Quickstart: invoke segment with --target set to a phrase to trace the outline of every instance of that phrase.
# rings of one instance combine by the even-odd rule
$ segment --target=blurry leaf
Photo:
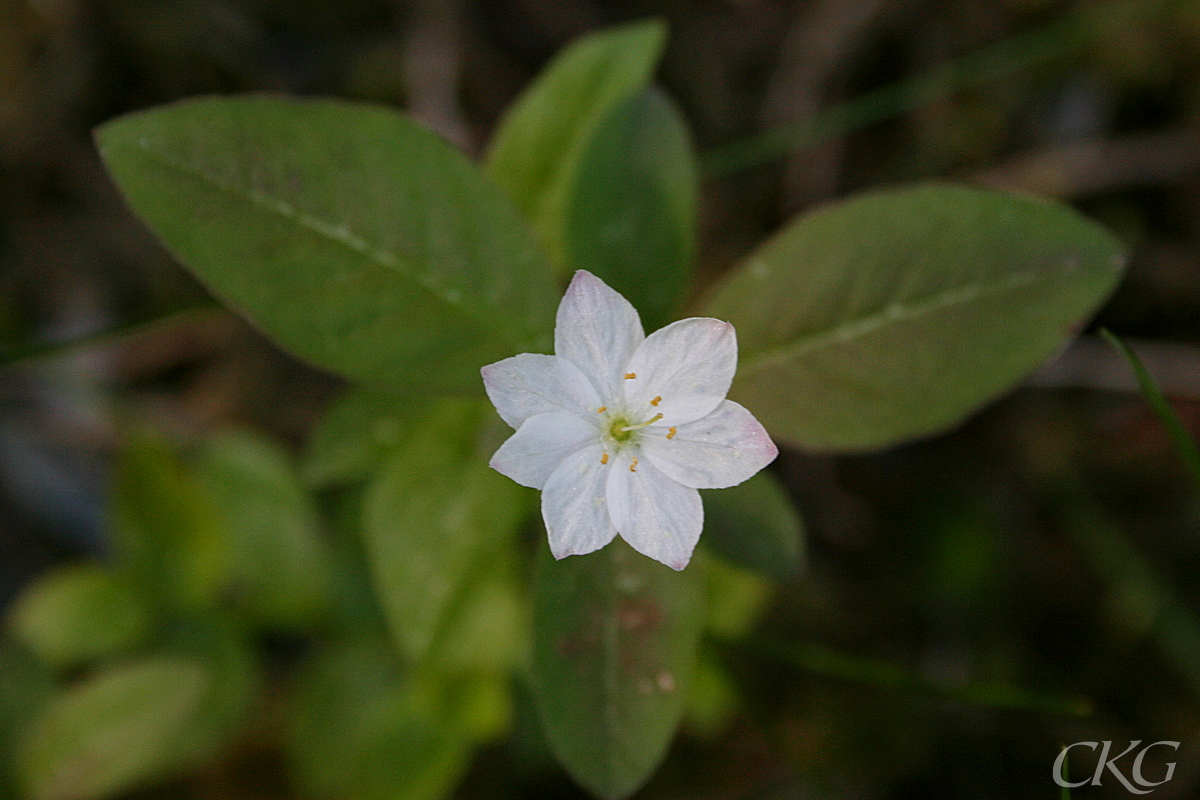
[[[702,648],[695,667],[686,706],[684,724],[690,732],[713,739],[724,730],[738,707],[739,699],[737,687],[718,657],[706,648]]]
[[[676,730],[687,697],[703,618],[703,577],[697,569],[676,572],[636,553],[619,539],[596,553],[553,561],[545,550],[535,585],[533,687],[549,742],[565,767],[582,786],[602,798],[624,798],[636,791],[658,766]]]
[[[41,707],[49,700],[53,689],[53,675],[44,663],[27,653],[6,643],[0,643],[0,799],[16,798],[16,776],[14,772],[13,754],[20,735],[28,728],[30,719],[37,716]]]
[[[702,555],[700,565],[706,579],[708,613],[705,626],[709,633],[724,640],[745,637],[761,617],[773,593],[773,584],[756,573],[729,564],[718,558],[706,557]]]
[[[459,678],[447,686],[448,713],[454,724],[465,736],[476,742],[484,743],[506,734],[511,726],[513,715],[513,694],[510,675],[502,673],[476,673]]]
[[[427,411],[427,405],[421,400],[376,392],[351,386],[327,410],[310,436],[302,467],[304,479],[311,485],[319,487],[347,483],[363,479],[400,443],[411,421]]]
[[[447,796],[467,765],[468,742],[438,714],[438,702],[428,687],[408,680],[383,640],[362,640],[325,652],[305,667],[298,679],[287,723],[286,744],[291,770],[304,796],[345,800],[430,800]]]
[[[302,485],[289,456],[279,445],[251,433],[229,431],[213,437],[204,447],[197,464],[198,474],[223,519],[229,541],[233,591],[258,622],[270,625],[304,626],[325,609],[329,593],[328,556],[321,534],[318,513]]]
[[[223,526],[207,498],[200,491],[194,478],[162,439],[147,432],[137,432],[130,435],[117,461],[110,509],[110,534],[122,568],[127,568],[140,586],[154,593],[155,599],[165,606],[190,608],[207,607],[214,604],[226,575],[229,557]]]
[[[1108,330],[1103,329],[1099,332],[1108,341],[1126,358],[1139,383],[1143,394],[1166,429],[1171,439],[1176,452],[1188,467],[1195,482],[1200,486],[1200,451],[1195,442],[1169,404],[1151,375],[1133,350]]]
[[[1124,261],[1121,245],[1103,229],[1064,206],[1016,195],[936,184],[873,193],[828,207],[798,219],[753,254],[718,290],[703,313],[731,321],[738,329],[741,363],[731,396],[751,409],[776,437],[801,447],[841,450],[877,448],[947,428],[1005,390],[1063,346],[1114,288]]]
[[[742,566],[774,577],[786,577],[797,571],[804,561],[803,522],[785,488],[777,477],[769,471],[761,471],[745,482],[730,488],[703,492],[704,514],[704,531],[702,542],[721,555]]]
[[[113,796],[178,767],[173,748],[208,688],[209,675],[199,664],[179,658],[159,658],[107,668],[59,694],[31,725],[19,754],[19,768],[30,800],[88,800]]]
[[[170,627],[161,647],[166,654],[183,658],[203,666],[208,676],[207,689],[197,703],[187,725],[174,742],[173,751],[177,760],[185,764],[198,763],[211,758],[229,746],[241,732],[247,721],[247,716],[261,683],[260,671],[250,646],[234,625],[223,617],[195,617],[180,621]]]
[[[492,672],[506,672],[527,661],[530,640],[528,603],[526,594],[519,585],[513,550],[509,548],[495,553],[480,565],[449,612],[437,644],[436,661],[439,668],[448,672],[457,673],[469,670]]]
[[[575,179],[585,145],[613,109],[630,99],[648,84],[657,65],[667,32],[663,22],[652,20],[599,31],[582,37],[563,50],[511,106],[498,126],[487,156],[487,170],[511,195],[530,221],[555,261],[564,263],[562,212],[567,205],[564,199]]]
[[[498,557],[525,512],[526,491],[487,466],[488,453],[476,446],[484,407],[476,401],[444,400],[411,426],[402,447],[386,463],[368,488],[364,503],[364,534],[375,587],[392,633],[404,655],[421,661],[446,623],[451,608],[472,577]]]
[[[92,563],[58,568],[40,575],[23,590],[9,609],[9,625],[14,637],[47,663],[60,668],[72,666],[130,649],[142,641],[152,625],[152,614],[145,601],[127,580]]]
[[[332,599],[336,624],[343,629],[374,634],[387,630],[379,598],[375,592],[365,550],[363,511],[365,487],[357,485],[334,493],[329,506],[329,525],[332,536],[330,569]]]
[[[610,111],[584,144],[574,180],[568,185],[563,211],[565,263],[571,269],[588,269],[626,297],[640,312],[644,325],[652,331],[669,321],[689,283],[693,263],[698,187],[697,173],[686,124],[676,106],[662,93],[648,88]]]
[[[558,287],[509,200],[447,143],[410,119],[382,107],[327,100],[300,100],[257,96],[189,100],[123,117],[98,128],[97,137],[106,165],[132,207],[175,255],[227,303],[245,312],[278,342],[302,358],[354,380],[402,391],[425,389],[480,393],[479,366],[522,351],[542,349],[548,342]]]

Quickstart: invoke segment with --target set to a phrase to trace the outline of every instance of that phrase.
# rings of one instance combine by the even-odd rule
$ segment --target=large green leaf
[[[803,522],[785,488],[777,477],[769,471],[761,471],[743,483],[726,489],[704,491],[704,525],[703,544],[739,564],[767,575],[786,578],[803,564]]]
[[[270,625],[301,627],[325,610],[329,594],[328,551],[322,538],[317,510],[301,483],[296,469],[282,446],[246,431],[226,431],[215,436],[204,446],[197,463],[197,476],[207,490],[223,522],[230,557],[231,587],[238,601],[257,621]]]
[[[1062,205],[1021,196],[949,185],[933,184],[874,193],[832,205],[797,220],[755,252],[716,292],[704,313],[731,321],[737,328],[742,359],[731,396],[748,406],[777,438],[802,447],[835,450],[876,448],[945,429],[1006,389],[1061,348],[1113,289],[1125,262],[1120,244],[1102,228]]]
[[[403,653],[414,659],[424,659],[471,581],[488,568],[506,545],[525,511],[527,491],[487,466],[493,446],[480,443],[480,423],[485,417],[484,405],[476,401],[443,399],[405,433],[406,441],[382,468],[367,490],[363,513],[365,542],[375,587],[390,628]]]
[[[565,260],[570,269],[586,269],[601,278],[634,304],[648,330],[657,328],[668,322],[690,280],[693,261],[698,187],[697,172],[686,124],[676,106],[662,93],[648,88],[610,111],[583,146],[574,180],[569,184],[562,208]]]
[[[96,130],[104,162],[132,207],[177,257],[226,302],[244,311],[276,340],[302,358],[353,379],[394,389],[429,389],[480,392],[479,367],[521,350],[545,349],[558,290],[512,203],[447,143],[413,121],[386,108],[336,101],[251,96],[189,100],[122,117]]]
[[[42,574],[24,588],[9,610],[8,623],[14,637],[51,666],[66,668],[127,650],[141,642],[149,632],[153,618],[146,600],[126,578],[94,564],[80,564],[61,567]]]
[[[535,637],[532,681],[534,692],[549,741],[562,763],[581,785],[603,798],[624,798],[638,789],[662,760],[684,708],[704,617],[702,575],[695,569],[676,572],[641,555],[618,540],[598,552],[553,562],[546,551],[538,572],[534,603]]]
[[[188,725],[208,688],[209,676],[201,665],[179,658],[159,658],[107,668],[60,694],[30,726],[19,753],[19,769],[27,795],[32,800],[91,800],[113,796],[178,766],[173,747]]]
[[[506,189],[533,224],[555,261],[563,263],[562,218],[567,190],[574,180],[584,148],[598,126],[612,110],[634,96],[649,83],[665,42],[666,28],[662,21],[652,20],[596,32],[582,37],[563,50],[508,109],[495,134],[487,158],[487,170]]]

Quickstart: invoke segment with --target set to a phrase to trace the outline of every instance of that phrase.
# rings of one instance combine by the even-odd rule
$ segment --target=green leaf
[[[610,111],[630,99],[649,83],[666,40],[666,27],[661,21],[651,20],[596,32],[578,39],[562,51],[510,107],[497,129],[486,158],[489,174],[510,193],[521,210],[530,219],[551,256],[559,263],[564,263],[561,216],[568,187],[573,183],[585,145]]]
[[[117,460],[111,500],[109,530],[121,569],[125,570],[164,607],[192,609],[210,607],[216,603],[228,574],[228,544],[223,526],[209,499],[201,492],[194,478],[164,440],[150,432],[132,432]]]
[[[366,478],[401,442],[412,421],[428,411],[426,403],[417,399],[376,392],[358,387],[350,387],[327,409],[309,438],[302,466],[303,477],[311,486],[320,487],[351,483]]]
[[[704,491],[704,531],[702,542],[719,554],[740,565],[770,576],[789,577],[803,565],[803,522],[785,488],[773,472],[761,471],[741,484],[727,489]]]
[[[806,448],[847,451],[881,447],[948,428],[1005,390],[1061,348],[1112,290],[1125,263],[1121,245],[1108,232],[1064,206],[1021,196],[949,185],[932,184],[873,193],[827,207],[797,220],[755,252],[717,291],[704,313],[731,321],[738,330],[741,361],[731,396],[752,410],[776,438]]]
[[[208,677],[207,687],[184,728],[173,742],[172,749],[175,762],[181,765],[197,764],[212,758],[225,749],[239,736],[246,724],[249,712],[262,684],[262,675],[254,653],[243,632],[225,616],[194,616],[178,620],[169,627],[161,645],[164,658],[177,657],[202,666]]]
[[[697,170],[686,124],[674,103],[660,92],[648,88],[610,111],[583,146],[574,180],[569,184],[563,209],[565,263],[572,269],[588,269],[622,294],[637,308],[647,329],[655,329],[668,322],[690,280],[693,262],[698,188]]]
[[[710,741],[715,741],[728,725],[740,705],[740,698],[736,683],[717,655],[702,647],[694,672],[683,724],[690,733],[697,734]]]
[[[336,645],[302,668],[286,719],[286,754],[303,795],[314,798],[336,797],[345,800],[432,800],[447,796],[467,765],[469,742],[441,715],[436,691],[407,677],[384,641],[365,639]]]
[[[369,486],[364,502],[364,535],[374,583],[390,629],[402,652],[414,660],[424,659],[449,619],[449,613],[475,574],[486,571],[506,546],[525,512],[527,495],[524,489],[491,469],[486,462],[494,448],[480,446],[480,423],[485,413],[483,405],[476,401],[444,400],[435,405],[430,413],[412,425],[401,448],[392,456]]]
[[[172,747],[204,696],[210,677],[200,664],[179,658],[159,658],[107,668],[58,695],[32,724],[18,753],[19,772],[30,800],[87,800],[109,797],[164,774],[177,766]]]
[[[105,164],[132,207],[176,257],[227,303],[240,309],[295,355],[354,380],[396,390],[447,390],[480,393],[479,367],[519,351],[543,349],[549,339],[558,288],[511,202],[448,144],[410,119],[381,107],[337,101],[253,96],[188,100],[119,118],[98,128],[96,135]]]
[[[598,552],[554,562],[545,551],[537,576],[534,604],[534,637],[533,688],[547,736],[560,761],[582,786],[602,798],[624,798],[636,791],[650,776],[664,756],[684,709],[704,615],[702,576],[695,568],[678,573],[639,554],[618,539]]]
[[[521,585],[513,547],[505,548],[488,557],[483,569],[472,575],[448,612],[437,643],[436,662],[438,668],[447,673],[459,673],[469,671],[503,673],[527,662],[530,643],[528,593]]]
[[[145,600],[127,580],[95,564],[81,564],[57,568],[42,574],[24,588],[9,610],[8,623],[14,637],[47,663],[58,668],[66,668],[131,649],[145,639],[153,622],[153,615]]]
[[[706,578],[707,602],[706,632],[717,639],[727,640],[745,638],[761,618],[774,592],[774,583],[756,573],[737,567],[717,558],[706,557],[704,553],[698,563]]]
[[[13,753],[21,735],[28,729],[30,719],[35,717],[51,696],[54,683],[52,673],[44,663],[30,654],[5,642],[0,642],[0,798],[7,800],[16,799]]]
[[[278,444],[248,432],[225,431],[208,440],[197,462],[197,473],[222,519],[229,544],[232,594],[256,621],[269,625],[300,627],[312,621],[325,610],[329,594],[328,553],[321,535],[318,513],[302,485],[289,456]]]

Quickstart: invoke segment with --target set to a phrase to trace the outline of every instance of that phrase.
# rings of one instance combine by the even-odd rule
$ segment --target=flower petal
[[[594,412],[601,402],[591,382],[572,362],[554,356],[537,354],[521,354],[481,368],[481,373],[488,396],[504,421],[514,428],[518,428],[529,418],[538,414],[566,411],[581,413]]]
[[[728,391],[737,365],[736,335],[731,324],[711,318],[691,318],[674,322],[648,336],[628,362],[627,373],[637,377],[623,381],[627,407],[635,416],[655,412],[663,415],[657,426],[676,426],[688,423],[707,415],[721,403]],[[654,397],[660,399],[651,406]]]
[[[637,456],[638,448],[629,447],[616,454],[612,461],[606,489],[609,513],[618,532],[634,549],[677,570],[682,570],[688,563],[703,528],[703,509],[698,491],[674,481],[656,468],[652,462],[640,458],[635,465],[632,459]]]
[[[589,272],[578,270],[566,292],[557,311],[555,334],[555,354],[576,364],[591,380],[605,403],[610,403],[620,397],[622,378],[627,363],[645,337],[637,312],[627,300]]]
[[[610,542],[617,532],[610,519],[605,494],[606,481],[610,467],[601,464],[603,448],[597,444],[582,448],[567,456],[550,475],[544,486],[542,498],[542,513],[552,553],[557,560],[570,555],[582,555],[599,549]]]
[[[763,427],[748,410],[733,401],[725,400],[711,413],[693,422],[677,427],[673,438],[667,439],[662,429],[652,426],[644,431],[640,444],[645,457],[672,480],[695,489],[727,488],[743,482],[767,465],[777,456],[778,450]]]
[[[505,441],[492,457],[489,466],[522,485],[541,490],[551,474],[565,458],[581,448],[587,443],[598,439],[597,427],[576,414],[563,412],[539,414],[528,418],[514,434]]]

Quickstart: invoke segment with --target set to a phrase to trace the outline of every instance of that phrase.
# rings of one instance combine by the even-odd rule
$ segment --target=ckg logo
[[[1091,742],[1077,742],[1063,748],[1055,760],[1053,767],[1053,777],[1056,784],[1064,788],[1077,788],[1087,785],[1100,786],[1106,770],[1110,771],[1126,790],[1134,794],[1141,795],[1150,793],[1154,788],[1171,780],[1176,766],[1175,762],[1167,762],[1165,773],[1161,780],[1150,780],[1143,774],[1143,766],[1146,753],[1156,747],[1167,747],[1177,751],[1181,742],[1169,741],[1160,741],[1149,744],[1137,751],[1129,770],[1129,778],[1122,772],[1116,762],[1139,746],[1142,740],[1135,740],[1117,755],[1110,757],[1113,741]],[[1098,747],[1102,747],[1094,774],[1091,778],[1076,782],[1069,782],[1063,774],[1063,768],[1070,750],[1078,747],[1089,748],[1094,752]]]

